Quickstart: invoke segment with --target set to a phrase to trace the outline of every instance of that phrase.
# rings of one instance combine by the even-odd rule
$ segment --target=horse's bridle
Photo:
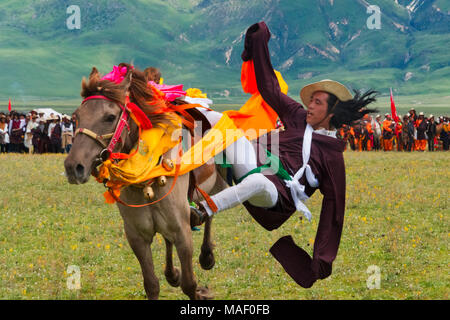
[[[121,141],[121,136],[124,128],[127,127],[129,134],[130,128],[128,122],[129,116],[127,107],[102,95],[94,95],[86,98],[82,101],[81,105],[89,100],[98,99],[107,100],[113,102],[119,106],[122,110],[119,122],[117,124],[114,132],[107,134],[99,135],[91,130],[86,128],[77,128],[75,132],[75,136],[80,133],[84,134],[95,140],[103,148],[96,159],[96,163],[100,164],[109,159],[110,155],[112,154],[117,142]]]
[[[98,172],[96,168],[99,165],[103,163],[110,158],[117,142],[119,142],[124,128],[126,125],[129,133],[130,131],[130,127],[128,123],[130,109],[127,106],[129,102],[127,97],[125,106],[102,95],[96,95],[88,97],[82,101],[81,105],[89,100],[96,99],[101,99],[115,102],[122,110],[121,116],[114,132],[109,134],[99,135],[89,129],[83,128],[78,128],[75,133],[75,137],[78,133],[82,133],[93,139],[103,147],[103,148],[94,162],[94,167],[92,173],[97,179]],[[108,189],[109,194],[118,202],[125,206],[138,208],[139,207],[145,207],[156,203],[167,197],[173,190],[179,174],[181,163],[182,144],[178,143],[178,152],[173,181],[171,186],[164,196],[156,200],[149,203],[135,205],[126,203],[121,200],[120,197],[116,196],[110,187]],[[104,179],[103,183],[107,188],[106,181]],[[106,140],[111,138],[108,145]],[[134,153],[138,151],[137,147]],[[131,107],[134,103],[130,103]],[[136,120],[132,116],[132,120]],[[139,137],[141,131],[139,129]]]

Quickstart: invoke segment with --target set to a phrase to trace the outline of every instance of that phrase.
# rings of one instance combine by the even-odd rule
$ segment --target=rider
[[[325,80],[305,86],[300,93],[301,98],[307,109],[306,111],[301,104],[282,93],[271,63],[268,47],[270,32],[264,21],[251,26],[247,31],[242,59],[246,61],[253,60],[258,90],[266,102],[276,111],[284,125],[285,130],[269,135],[267,159],[255,153],[250,159],[256,158],[256,164],[249,162],[250,172],[238,179],[243,181],[210,197],[217,208],[211,208],[205,200],[199,203],[199,214],[196,224],[201,224],[205,218],[242,203],[253,217],[266,229],[271,230],[278,228],[297,210],[302,211],[309,220],[310,212],[302,202],[319,189],[324,196],[318,229],[314,246],[313,257],[295,244],[291,236],[287,236],[278,240],[270,250],[272,254],[282,265],[287,272],[297,283],[306,288],[311,287],[316,280],[328,277],[331,273],[332,263],[336,256],[342,231],[345,206],[345,168],[343,156],[344,142],[336,138],[336,130],[345,124],[349,124],[376,110],[365,109],[367,105],[375,100],[375,91],[369,91],[363,94],[355,90],[354,98],[345,86],[335,81]],[[273,172],[260,170],[267,160],[280,164],[280,170]],[[245,154],[251,154],[255,151],[251,144],[246,144],[248,148]],[[276,134],[280,144],[271,144],[270,140],[275,138]],[[239,163],[241,168],[246,166]]]

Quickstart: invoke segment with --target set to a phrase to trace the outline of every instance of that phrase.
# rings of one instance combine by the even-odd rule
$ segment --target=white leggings
[[[234,207],[248,200],[254,206],[269,208],[275,206],[278,198],[278,192],[274,184],[261,173],[256,173],[248,176],[243,181],[236,185],[228,188],[211,197],[218,208],[218,212]],[[256,152],[252,144],[246,137],[242,137],[234,143],[224,150],[226,158],[228,163],[232,164],[233,176],[238,179],[257,167],[257,159]],[[203,108],[196,108],[203,113],[213,127],[220,119],[222,114],[215,111],[209,111]],[[201,202],[210,215],[214,214],[205,201]]]
[[[250,171],[257,167],[257,162],[256,153],[254,148],[252,144],[246,137],[242,137],[234,143],[224,150],[225,155],[228,163],[232,164],[233,175],[236,179],[240,178]],[[197,108],[208,120],[212,127],[215,126],[222,116],[222,113],[214,111],[210,111],[206,109],[202,108]]]

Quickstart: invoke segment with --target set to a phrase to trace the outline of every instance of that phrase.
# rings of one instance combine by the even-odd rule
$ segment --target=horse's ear
[[[81,86],[81,90],[80,94],[82,97],[86,97],[87,95],[87,91],[88,83],[85,77],[82,78]]]
[[[132,81],[133,73],[131,69],[129,69],[126,75],[121,83],[121,87],[122,86],[124,91],[128,92],[130,86]]]
[[[89,79],[91,79],[99,75],[99,72],[97,68],[95,67],[93,67],[90,74]]]

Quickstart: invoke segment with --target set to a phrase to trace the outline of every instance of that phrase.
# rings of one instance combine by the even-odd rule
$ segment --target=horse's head
[[[81,184],[87,182],[91,173],[101,162],[100,159],[105,160],[106,151],[119,122],[124,120],[122,114],[128,112],[124,108],[127,92],[131,82],[132,72],[128,71],[123,81],[119,84],[106,80],[101,80],[98,70],[94,67],[87,81],[83,77],[81,95],[85,99],[81,105],[75,112],[77,123],[77,129],[70,152],[64,163],[66,174],[70,183],[75,184]],[[122,150],[126,144],[132,144],[132,140],[136,141],[137,138],[130,136],[128,129],[134,124],[132,121],[127,124],[114,148],[116,152]]]
[[[129,153],[138,140],[139,134],[139,128],[135,121],[131,121],[128,115],[129,110],[125,104],[128,97],[131,104],[127,104],[132,108],[133,119],[138,118],[141,129],[145,130],[152,126],[171,125],[173,120],[177,118],[173,112],[167,112],[167,101],[159,94],[155,94],[154,89],[148,83],[145,73],[129,64],[122,63],[114,67],[113,71],[101,78],[98,70],[94,67],[87,81],[83,78],[81,95],[84,99],[81,105],[74,113],[77,121],[77,127],[71,150],[65,161],[66,174],[70,183],[79,184],[87,182],[91,173],[96,170],[97,166],[107,159],[111,152]],[[115,135],[125,123],[126,125],[120,136]]]

